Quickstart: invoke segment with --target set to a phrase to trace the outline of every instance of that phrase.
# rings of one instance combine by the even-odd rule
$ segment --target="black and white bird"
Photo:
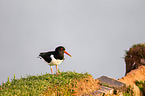
[[[40,59],[42,57],[48,64],[49,66],[50,64],[51,72],[53,75],[53,71],[52,66],[56,66],[56,72],[58,75],[58,66],[64,59],[64,53],[65,53],[71,57],[73,57],[67,52],[66,52],[64,47],[63,46],[59,46],[54,50],[56,51],[52,51],[40,53],[39,57],[40,55]]]

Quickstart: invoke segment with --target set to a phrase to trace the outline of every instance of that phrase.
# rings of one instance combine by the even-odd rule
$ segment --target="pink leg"
[[[58,74],[58,65],[56,65],[56,74]]]
[[[52,66],[50,66],[51,70],[52,75],[53,73],[53,71]]]

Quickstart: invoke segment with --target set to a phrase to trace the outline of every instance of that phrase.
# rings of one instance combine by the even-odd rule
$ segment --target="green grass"
[[[127,88],[127,92],[123,93],[123,96],[134,96],[134,93],[131,86],[128,86]]]
[[[17,79],[15,79],[15,74],[14,77],[10,83],[9,76],[7,82],[2,84],[0,87],[0,96],[18,95],[18,96],[22,95],[22,96],[26,95],[30,96],[41,95],[49,95],[65,95],[69,96],[75,93],[73,89],[73,87],[77,87],[77,82],[75,81],[80,81],[84,78],[87,78],[92,75],[89,74],[87,73],[82,74],[82,73],[71,72],[69,71],[67,72],[62,72],[58,75],[47,74],[35,76],[29,75],[25,78]]]
[[[137,44],[134,44],[132,47],[140,46],[145,47],[145,43],[141,43]]]
[[[131,86],[129,86],[126,93],[123,93],[123,96],[135,96],[132,94],[134,94],[132,90]],[[145,81],[136,81],[135,83],[139,88],[142,92],[143,90],[143,85]]]
[[[141,46],[141,48],[142,49],[138,50],[138,54],[141,58],[145,58],[143,54],[143,50],[145,47],[145,43],[138,43],[140,44],[135,44],[130,48],[138,47],[136,46]],[[129,51],[125,50],[124,49],[125,53],[125,54],[123,58],[125,58],[127,55]]]
[[[124,93],[123,92],[123,96],[134,96],[130,93],[126,93],[128,92]]]
[[[145,82],[145,81],[137,81],[134,83],[138,86],[141,91],[143,91],[143,85]]]

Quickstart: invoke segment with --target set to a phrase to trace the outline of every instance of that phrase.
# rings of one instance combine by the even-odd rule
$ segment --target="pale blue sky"
[[[50,72],[50,68],[44,60],[40,60],[36,57],[40,54],[39,53],[44,51],[53,50],[59,45],[63,45],[66,49],[66,51],[70,53],[72,57],[65,55],[65,61],[57,67],[62,71],[67,71],[86,72],[91,73],[95,79],[103,75],[118,79],[124,76],[125,72],[125,63],[123,58],[125,53],[124,50],[128,50],[132,45],[137,43],[141,43],[145,41],[145,1],[143,0],[0,0],[0,45],[1,43],[0,52],[0,66],[0,82],[6,82],[8,75],[11,79],[15,72],[17,78],[23,77],[27,74],[35,75],[43,73]]]

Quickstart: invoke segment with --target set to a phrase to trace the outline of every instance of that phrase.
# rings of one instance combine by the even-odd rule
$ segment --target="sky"
[[[60,71],[75,71],[81,73],[89,72],[95,79],[100,77],[104,75],[113,78],[117,79],[123,77],[125,74],[125,62],[124,60],[125,50],[129,50],[129,49],[133,44],[142,43],[145,41],[145,1],[143,0],[0,0],[0,82],[6,82],[8,77],[13,78],[13,74],[15,74],[16,78],[25,77],[28,75],[35,75],[40,74],[51,73],[49,65],[45,62],[37,58],[40,52],[45,52],[55,50],[56,47],[61,45],[65,47],[66,51],[72,55],[72,57],[65,55],[65,61],[61,63],[58,67]],[[55,67],[53,67],[53,68],[55,72]]]

